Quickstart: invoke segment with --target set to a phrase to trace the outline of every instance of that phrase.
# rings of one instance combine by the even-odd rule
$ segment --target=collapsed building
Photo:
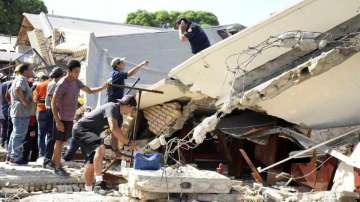
[[[121,54],[131,61],[140,61],[145,57],[155,62],[142,73],[139,86],[164,93],[142,92],[139,116],[128,118],[126,127],[128,133],[136,130],[136,141],[143,141],[147,151],[156,151],[164,155],[163,169],[155,172],[139,171],[132,169],[122,169],[121,174],[127,179],[127,183],[121,184],[118,190],[125,196],[147,200],[166,199],[170,193],[185,194],[189,198],[202,201],[234,201],[243,199],[283,201],[320,200],[326,201],[355,200],[359,198],[359,163],[356,159],[359,154],[359,106],[359,96],[355,93],[360,83],[357,73],[360,47],[359,1],[351,0],[341,3],[335,0],[304,0],[296,5],[234,35],[223,37],[224,27],[210,28],[206,30],[212,41],[213,46],[191,57],[187,47],[178,42],[174,31],[155,30],[127,35],[103,36],[95,33],[81,32],[82,45],[78,40],[61,42],[56,47],[71,47],[61,53],[61,48],[52,50],[41,48],[41,43],[28,36],[31,45],[44,59],[48,65],[55,65],[69,57],[83,59],[85,67],[81,78],[89,85],[97,85],[105,81],[111,58]],[[94,107],[104,102],[104,94],[87,98],[88,104]],[[254,182],[250,187],[239,181],[233,181],[223,175]],[[219,174],[197,169],[217,170]],[[70,183],[82,183],[80,179]],[[136,80],[130,80],[128,84],[132,84]],[[150,44],[147,48],[142,44]],[[59,35],[58,40],[65,36]]]

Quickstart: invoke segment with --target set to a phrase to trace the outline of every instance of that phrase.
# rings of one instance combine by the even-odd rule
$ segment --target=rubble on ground
[[[359,75],[360,27],[359,0],[348,0],[346,4],[333,0],[304,1],[255,26],[212,46],[187,60],[171,70],[172,66],[166,66],[166,72],[157,72],[150,68],[146,75],[159,74],[165,77],[151,85],[145,84],[149,89],[164,91],[158,96],[144,92],[140,105],[140,116],[132,115],[124,119],[123,134],[131,136],[134,129],[137,133],[132,136],[142,152],[160,153],[163,158],[161,169],[154,171],[132,169],[132,151],[105,133],[104,143],[114,149],[107,149],[105,154],[104,179],[111,184],[112,192],[102,195],[84,192],[82,172],[84,166],[82,158],[76,159],[82,162],[65,162],[65,169],[72,174],[69,178],[56,177],[51,169],[42,168],[40,164],[31,163],[27,166],[15,166],[5,163],[5,150],[0,149],[0,200],[11,201],[107,201],[285,201],[358,201],[360,192],[359,135],[360,125],[358,88],[360,84]],[[22,45],[30,44],[42,61],[35,64],[37,72],[50,70],[56,64],[61,66],[72,58],[83,60],[86,66],[81,78],[96,85],[111,68],[99,71],[98,64],[108,67],[107,60],[111,59],[107,49],[99,45],[102,40],[109,41],[115,40],[114,35],[103,39],[90,32],[80,34],[75,30],[55,30],[49,39],[39,27],[23,27],[20,40]],[[104,97],[89,97],[92,105],[99,104]],[[314,20],[314,14],[323,13],[323,5],[328,5],[328,11]],[[160,30],[148,30],[146,37],[153,37]],[[31,16],[27,14],[23,24],[30,25]],[[312,18],[314,22],[304,23],[304,18]],[[141,34],[127,37],[140,40]],[[61,41],[65,31],[69,40]],[[157,40],[162,41],[161,35],[156,35]],[[121,42],[127,39],[116,36]],[[173,55],[174,61],[181,56]],[[167,62],[159,59],[158,64]],[[177,34],[168,32],[166,36]],[[185,53],[181,46],[180,53]],[[335,11],[340,17],[334,16]]]

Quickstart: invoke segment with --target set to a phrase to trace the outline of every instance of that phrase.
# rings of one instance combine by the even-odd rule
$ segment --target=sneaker
[[[36,161],[36,164],[41,165],[43,165],[45,160],[45,157],[41,156],[39,156]]]
[[[54,171],[55,175],[63,177],[68,177],[71,175],[69,173],[65,171],[62,167],[56,169],[55,167]]]
[[[94,187],[93,189],[94,193],[95,193],[99,194],[104,195],[110,192],[111,192],[109,188],[107,187],[105,182],[103,181],[98,181],[100,182],[96,182]]]
[[[22,159],[17,161],[15,161],[11,159],[10,160],[10,164],[16,166],[23,166],[28,164],[28,162]]]
[[[44,158],[43,164],[43,168],[55,169],[55,165],[51,160],[45,159]]]

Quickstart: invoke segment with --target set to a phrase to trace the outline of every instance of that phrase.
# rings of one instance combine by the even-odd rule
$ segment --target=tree
[[[184,17],[199,24],[204,27],[210,26],[219,25],[217,16],[210,12],[200,11],[184,11],[186,12],[170,11],[170,12],[163,10],[154,12],[150,12],[143,10],[138,10],[135,12],[129,13],[126,20],[126,23],[131,24],[149,26],[167,28],[173,27],[177,19],[181,17]]]
[[[44,12],[47,13],[47,8],[42,0],[0,0],[0,11],[1,9],[0,16],[0,33],[12,35],[17,35],[18,32],[20,27],[22,18],[22,14],[25,12],[39,14],[40,12]]]

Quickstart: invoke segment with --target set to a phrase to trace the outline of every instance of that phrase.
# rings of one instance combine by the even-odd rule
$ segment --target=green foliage
[[[41,0],[0,0],[0,33],[13,35],[17,35],[19,28],[21,24],[22,16],[23,18],[22,13],[27,12],[27,13],[31,13],[40,14],[38,13],[43,12],[47,13],[47,9],[43,1]]]
[[[184,11],[186,12],[170,11],[170,12],[163,10],[154,12],[150,12],[143,10],[138,10],[135,12],[129,13],[125,22],[129,24],[140,25],[158,27],[166,27],[164,28],[174,27],[176,20],[181,17],[184,17],[201,25],[206,27],[210,26],[219,25],[217,16],[210,12],[200,11]]]

